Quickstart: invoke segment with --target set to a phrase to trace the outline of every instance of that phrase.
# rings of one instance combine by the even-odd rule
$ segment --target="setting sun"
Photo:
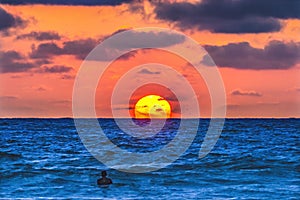
[[[147,95],[138,100],[138,101],[135,106],[135,118],[169,118],[171,114],[171,108],[169,102],[162,97],[157,95]]]

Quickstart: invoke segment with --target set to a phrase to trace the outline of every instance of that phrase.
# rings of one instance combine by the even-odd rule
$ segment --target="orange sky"
[[[144,3],[138,12],[130,10],[132,5],[124,4],[116,6],[64,6],[34,5],[16,6],[2,5],[3,9],[14,16],[18,16],[26,21],[26,26],[8,29],[8,33],[0,33],[0,48],[1,52],[13,50],[22,54],[29,63],[33,60],[29,57],[33,47],[37,48],[40,43],[52,42],[61,47],[65,42],[90,38],[100,41],[106,37],[121,29],[149,27],[157,27],[170,28],[182,32],[202,45],[220,46],[232,43],[247,42],[254,48],[264,48],[271,40],[278,40],[286,43],[291,42],[300,43],[300,19],[281,20],[284,25],[283,29],[277,32],[236,34],[232,33],[213,33],[207,30],[188,29],[184,30],[170,22],[157,19],[155,15],[153,5]],[[223,79],[227,97],[227,117],[300,117],[300,70],[300,62],[287,69],[241,69],[230,67],[219,67]],[[71,55],[54,55],[51,59],[51,63],[46,66],[68,66],[74,68],[68,72],[58,73],[42,73],[37,70],[32,70],[21,72],[0,73],[0,117],[72,117],[72,95],[74,79],[82,61]],[[96,106],[99,117],[111,117],[110,95],[116,82],[128,69],[141,64],[152,62],[164,64],[177,69],[179,73],[182,73],[195,89],[201,112],[203,117],[210,117],[210,105],[209,94],[204,83],[192,68],[185,67],[186,62],[182,59],[161,51],[150,50],[146,53],[138,52],[135,56],[127,60],[119,60],[112,64],[103,79],[99,83],[96,98]],[[40,41],[33,39],[16,39],[17,36],[33,32],[55,32],[61,36],[61,40]],[[164,71],[152,76],[165,80],[171,79],[164,75]],[[133,106],[126,102],[120,102],[120,107],[125,108],[124,113],[129,111],[125,109]],[[151,89],[145,88],[145,94],[152,93]],[[136,98],[140,98],[142,94],[136,94]]]

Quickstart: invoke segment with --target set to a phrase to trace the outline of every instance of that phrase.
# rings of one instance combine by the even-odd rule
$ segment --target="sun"
[[[171,107],[168,101],[163,98],[163,97],[156,95],[147,95],[138,100],[136,104],[135,105],[134,111],[135,115],[135,118],[170,118],[171,114]]]

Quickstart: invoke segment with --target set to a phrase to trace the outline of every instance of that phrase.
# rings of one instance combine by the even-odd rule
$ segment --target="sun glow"
[[[162,97],[157,95],[147,95],[138,100],[138,101],[135,105],[135,110],[134,108],[135,114],[135,118],[170,118],[171,114],[171,108],[169,102]]]

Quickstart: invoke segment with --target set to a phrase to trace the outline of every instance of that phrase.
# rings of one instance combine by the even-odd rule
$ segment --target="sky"
[[[181,32],[194,40],[206,50],[217,66],[223,80],[226,96],[226,117],[234,118],[241,117],[300,117],[300,0],[217,0],[187,1],[173,0],[167,1],[93,0],[0,0],[0,117],[72,117],[72,92],[77,73],[83,61],[92,49],[106,39],[120,32],[137,28],[152,27],[167,28]],[[180,117],[180,107],[196,99],[199,105],[201,116],[196,116],[192,112],[190,117],[209,117],[211,113],[211,103],[209,91],[202,78],[186,60],[170,53],[155,49],[135,51],[120,58],[111,64],[99,81],[95,98],[95,108],[99,117],[112,117],[114,110],[118,110],[120,116],[132,113],[135,103],[143,96],[151,94],[159,95],[169,101],[172,109],[172,117]],[[143,66],[128,81],[139,81],[146,79],[165,81],[170,87],[164,87],[155,84],[142,86],[132,92],[130,99],[122,97],[111,107],[111,97],[116,85],[123,75],[134,67],[147,63],[159,63],[175,68],[180,75],[179,79],[166,68]],[[134,32],[136,38],[147,38],[161,42],[165,46],[177,45],[183,42],[179,37],[157,33],[139,34]],[[185,96],[180,105],[172,87],[180,84],[182,76],[186,79],[195,91],[195,96]],[[107,51],[98,58],[103,61],[109,58],[111,52]],[[165,37],[172,38],[166,42]],[[179,93],[184,94],[184,88]]]

